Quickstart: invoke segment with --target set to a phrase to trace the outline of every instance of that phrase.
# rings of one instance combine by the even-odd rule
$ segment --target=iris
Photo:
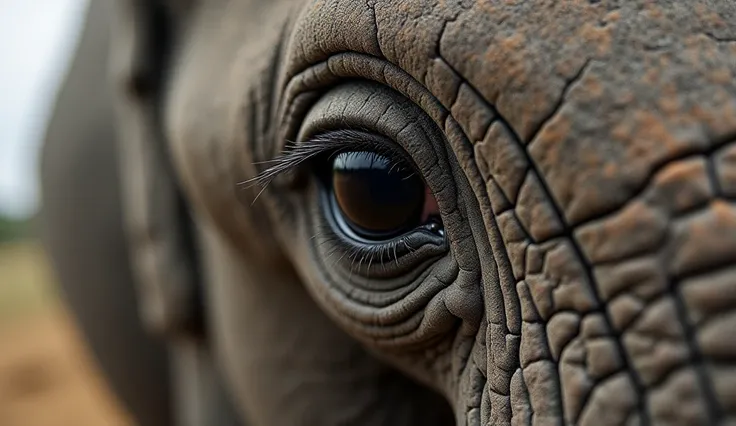
[[[374,152],[363,151],[337,153],[332,162],[331,185],[335,206],[351,230],[361,237],[373,240],[386,239],[408,231],[420,225],[432,215],[438,215],[436,201],[421,177],[410,167],[398,161]]]

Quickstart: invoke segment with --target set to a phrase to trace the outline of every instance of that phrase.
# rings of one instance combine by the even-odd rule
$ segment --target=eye
[[[386,240],[421,227],[437,232],[442,228],[437,202],[422,178],[405,160],[369,151],[340,152],[334,156],[329,164],[330,172],[328,176],[327,188],[331,193],[332,211],[343,230],[370,241],[379,241]]]

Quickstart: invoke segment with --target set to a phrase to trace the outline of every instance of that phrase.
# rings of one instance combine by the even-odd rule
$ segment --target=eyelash
[[[279,156],[272,160],[256,163],[269,166],[253,178],[241,183],[244,185],[261,187],[261,193],[278,176],[287,173],[313,161],[323,158],[332,158],[341,152],[356,151],[368,151],[392,159],[398,156],[405,157],[396,149],[389,147],[384,138],[369,133],[353,130],[337,130],[316,136],[304,142],[290,142]],[[402,161],[397,159],[396,162],[398,166]],[[406,163],[410,164],[407,158]]]

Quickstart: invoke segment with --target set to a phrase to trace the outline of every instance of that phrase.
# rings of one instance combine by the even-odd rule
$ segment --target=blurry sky
[[[65,72],[80,33],[86,0],[0,0],[0,215],[22,217],[35,211],[38,204],[38,182],[36,172],[40,142],[58,85]]]

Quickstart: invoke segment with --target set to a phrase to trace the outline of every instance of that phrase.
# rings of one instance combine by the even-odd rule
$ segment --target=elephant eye
[[[316,207],[301,212],[315,231],[310,240],[321,239],[320,248],[333,247],[331,254],[344,253],[338,259],[348,258],[351,271],[355,263],[361,266],[365,260],[367,270],[373,265],[380,265],[381,273],[387,273],[392,269],[387,266],[391,259],[396,266],[395,271],[404,270],[402,265],[425,259],[424,255],[445,253],[447,240],[438,201],[423,176],[417,164],[406,150],[392,139],[373,132],[343,129],[326,131],[321,129],[313,135],[302,137],[300,142],[290,143],[281,155],[264,163],[270,166],[249,182],[260,185],[264,190],[278,176],[283,174],[284,178],[278,186],[296,197],[308,197],[299,201],[300,205]],[[412,256],[419,249],[423,254]]]
[[[434,229],[440,227],[439,210],[435,198],[423,180],[406,161],[370,151],[351,151],[339,153],[333,156],[327,166],[330,170],[326,184],[327,189],[331,194],[332,212],[337,222],[347,234],[353,233],[359,237],[371,241],[378,241],[390,239],[424,225]]]

